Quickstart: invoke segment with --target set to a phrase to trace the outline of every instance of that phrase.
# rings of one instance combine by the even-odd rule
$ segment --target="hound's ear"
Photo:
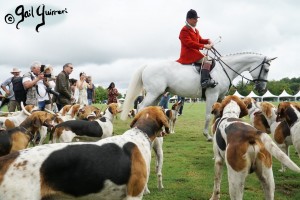
[[[158,116],[158,120],[162,123],[165,128],[166,133],[170,134],[168,133],[170,133],[169,129],[169,125],[168,120],[163,110],[162,108]]]
[[[213,104],[211,114],[215,115],[215,117],[220,117],[221,115],[220,116],[221,112],[221,103],[217,102]]]
[[[32,125],[36,128],[38,128],[42,126],[42,122],[39,116],[35,116],[32,121]]]
[[[266,114],[265,115],[268,117],[266,118],[271,118],[272,117],[272,113],[271,106],[268,104],[264,102],[263,102],[260,104],[262,112]]]
[[[101,115],[101,110],[96,110],[94,111],[93,111],[97,118],[98,117]]]
[[[240,100],[240,101],[237,102],[241,110],[241,112],[239,116],[239,118],[241,118],[247,115],[248,115],[248,111],[247,107],[244,103],[244,102]]]
[[[131,128],[133,128],[133,127],[137,121],[141,116],[141,113],[143,112],[138,112],[140,113],[136,114],[133,120],[130,125]]]
[[[252,108],[252,103],[251,98],[248,97],[244,98],[243,102],[245,102],[243,103],[247,106],[247,110],[248,109]]]

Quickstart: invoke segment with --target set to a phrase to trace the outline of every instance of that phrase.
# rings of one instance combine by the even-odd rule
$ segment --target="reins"
[[[255,70],[259,67],[261,67],[259,74],[257,79],[254,79],[252,80],[246,77],[240,73],[235,70],[226,63],[221,59],[221,55],[213,46],[210,50],[214,55],[215,56],[215,60],[218,61],[227,77],[228,78],[230,83],[229,88],[233,85],[231,80],[224,66],[224,65],[239,76],[242,77],[242,82],[243,84],[243,79],[246,79],[247,81],[255,83],[259,81],[265,82],[269,82],[268,81],[264,79],[260,79],[261,74],[263,69],[263,66],[265,63],[271,65],[267,62],[266,61],[266,57],[264,57],[264,60],[257,66],[253,69],[249,71],[249,73],[253,72]],[[234,87],[236,88],[235,85]]]

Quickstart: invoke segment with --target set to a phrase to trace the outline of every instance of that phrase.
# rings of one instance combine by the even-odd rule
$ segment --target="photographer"
[[[36,89],[37,87],[37,94],[38,106],[40,110],[45,110],[45,108],[49,110],[52,110],[52,95],[56,93],[56,92],[51,89],[55,87],[54,77],[52,77],[52,73],[53,69],[52,66],[48,65],[49,66],[41,65],[41,72],[44,76],[44,78],[43,79],[38,81],[37,84]]]

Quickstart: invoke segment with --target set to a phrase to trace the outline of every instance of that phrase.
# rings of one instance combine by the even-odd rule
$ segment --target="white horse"
[[[200,83],[200,75],[192,65],[183,65],[174,61],[167,61],[143,66],[134,74],[129,85],[125,100],[123,106],[123,110],[121,114],[121,119],[125,120],[126,119],[135,99],[144,87],[146,95],[139,107],[139,109],[152,105],[157,105],[162,95],[167,91],[180,96],[195,98],[202,96],[202,89]],[[219,61],[210,73],[211,77],[219,84],[213,88],[208,88],[205,90],[206,102],[206,119],[204,131],[203,133],[210,142],[212,138],[209,133],[209,126],[211,114],[211,110],[213,103],[219,99],[223,99],[227,93],[231,85],[232,80],[238,76],[241,76],[241,72],[249,71],[255,84],[255,88],[259,91],[265,90],[270,65],[270,61],[276,58],[268,58],[264,55],[253,53],[239,53],[221,57],[219,57]]]

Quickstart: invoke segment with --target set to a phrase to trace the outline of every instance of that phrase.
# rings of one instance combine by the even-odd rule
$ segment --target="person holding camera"
[[[27,91],[26,98],[26,102],[23,102],[25,106],[26,105],[31,105],[38,106],[37,93],[36,88],[37,82],[44,79],[44,74],[42,73],[40,73],[41,63],[38,61],[34,61],[31,65],[30,69],[31,71],[24,74],[22,82],[24,87]]]
[[[79,75],[80,79],[77,82],[77,87],[79,90],[79,97],[77,103],[81,105],[88,105],[87,91],[88,83],[86,81],[86,74],[83,72],[82,71]]]
[[[37,89],[36,87],[37,94],[38,106],[40,110],[44,111],[45,109],[52,110],[52,103],[51,98],[52,100],[52,94],[55,93],[55,92],[51,89],[55,87],[55,83],[53,78],[52,77],[52,70],[53,70],[52,66],[48,65],[49,66],[41,65],[41,73],[43,73],[44,77],[43,79],[38,81],[37,84]]]

